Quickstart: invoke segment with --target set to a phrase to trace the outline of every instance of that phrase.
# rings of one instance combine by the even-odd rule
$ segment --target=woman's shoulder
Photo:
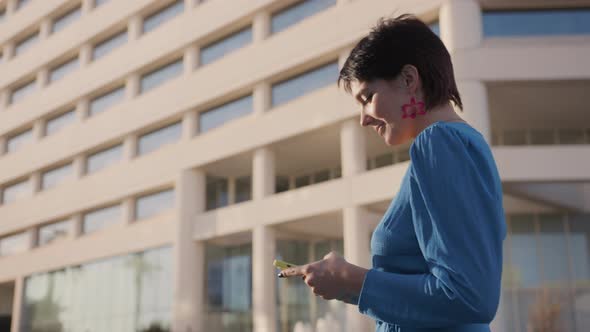
[[[420,132],[410,147],[410,155],[418,159],[422,156],[435,156],[441,154],[446,154],[451,153],[454,155],[466,153],[471,149],[489,148],[482,134],[466,122],[449,122],[439,121],[432,124]]]

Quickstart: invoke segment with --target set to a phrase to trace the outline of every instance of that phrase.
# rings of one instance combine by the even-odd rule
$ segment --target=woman
[[[502,242],[506,233],[500,179],[489,146],[480,134],[456,114],[451,103],[462,109],[462,104],[456,85],[449,53],[439,38],[421,20],[409,15],[403,15],[395,19],[383,20],[355,46],[340,72],[338,83],[352,94],[361,107],[361,126],[372,126],[388,145],[394,146],[414,140],[410,149],[411,161],[398,192],[373,234],[371,241],[372,266],[369,270],[349,263],[336,253],[330,253],[320,261],[283,270],[279,277],[301,276],[314,293],[326,299],[336,299],[358,305],[359,311],[375,319],[378,331],[432,331],[477,332],[490,331],[489,324],[495,316],[499,300],[502,262]]]

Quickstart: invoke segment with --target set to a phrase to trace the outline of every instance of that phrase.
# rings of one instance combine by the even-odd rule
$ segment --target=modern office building
[[[493,332],[526,332],[543,324],[559,326],[563,332],[590,330],[590,73],[590,1],[584,0],[177,0],[0,0],[0,331],[126,332],[147,331],[245,331],[268,332],[307,331],[370,331],[373,323],[352,306],[315,297],[299,279],[278,280],[271,262],[277,257],[300,264],[319,259],[331,250],[341,251],[349,261],[369,268],[369,236],[396,193],[409,162],[408,146],[388,148],[373,131],[359,126],[358,105],[335,85],[338,71],[352,47],[380,17],[412,12],[432,26],[450,50],[465,110],[462,115],[490,141],[502,177],[509,234],[505,240],[503,289],[500,307],[493,323]]]

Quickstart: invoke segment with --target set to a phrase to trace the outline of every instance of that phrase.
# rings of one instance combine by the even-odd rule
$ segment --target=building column
[[[92,59],[92,54],[93,48],[91,44],[87,43],[82,45],[80,50],[79,57],[80,67],[82,68],[86,67],[91,63]]]
[[[259,332],[271,332],[275,331],[276,319],[276,315],[275,272],[272,264],[275,254],[275,235],[274,231],[271,227],[263,225],[257,225],[253,231],[253,257],[252,284],[254,331]],[[253,174],[252,178],[253,200],[260,200],[270,195],[274,194],[275,182],[275,159],[273,151],[265,147],[255,150],[253,158]]]
[[[261,115],[268,111],[271,107],[271,88],[269,82],[262,82],[257,84],[254,88],[253,95],[253,110],[256,115]]]
[[[228,181],[228,205],[232,205],[235,204],[236,200],[236,178],[233,176],[232,176],[227,179]]]
[[[76,108],[75,110],[77,119],[81,122],[85,120],[89,115],[89,106],[90,102],[88,98],[83,98],[76,103]]]
[[[43,68],[39,70],[37,74],[36,79],[37,88],[39,91],[48,85],[49,81],[49,72],[48,68]]]
[[[17,1],[19,0],[7,0],[6,3],[6,13],[7,15],[11,15],[15,13],[17,9]]]
[[[83,234],[84,229],[83,231],[84,226],[83,223],[83,214],[81,213],[76,213],[78,214],[73,215],[71,219],[71,226],[69,234],[69,238],[73,240],[79,237]]]
[[[133,223],[135,221],[136,217],[136,212],[135,207],[136,199],[133,197],[129,197],[125,199],[124,199],[122,203],[123,217],[122,215],[123,222],[125,225],[129,225]]]
[[[40,170],[36,172],[32,173],[29,180],[30,182],[32,195],[41,191],[42,189],[42,176]]]
[[[275,184],[275,160],[273,151],[269,148],[266,147],[255,150],[253,158],[253,175],[252,180],[253,200],[258,200],[270,195],[274,194]]]
[[[482,134],[488,143],[491,143],[491,123],[488,108],[488,98],[486,86],[480,81],[458,81],[457,84],[462,99],[464,111],[461,115],[464,119]]]
[[[369,233],[369,224],[364,215],[364,209],[359,206],[349,206],[344,208],[343,213],[343,232],[344,254],[345,259],[353,264],[368,268],[370,267]],[[366,171],[366,145],[364,132],[357,119],[345,121],[342,125],[340,134],[341,146],[341,165],[343,178],[351,177]],[[356,306],[348,305],[346,308],[346,331],[351,332],[369,330],[372,323],[368,317],[360,314]]]
[[[2,62],[7,62],[14,57],[15,47],[15,43],[13,42],[7,42],[4,46],[2,50],[2,55],[3,57]]]
[[[342,177],[352,176],[364,172],[366,169],[366,161],[367,157],[365,137],[364,132],[357,118],[353,120],[348,120],[343,123],[340,131],[341,149],[341,157]]]
[[[275,300],[276,296],[275,283],[276,285],[276,272],[272,263],[276,254],[276,235],[273,227],[262,225],[257,225],[253,230],[252,258],[253,262],[252,291],[254,331],[259,332],[274,332],[276,329],[276,318],[277,312]]]
[[[7,140],[5,136],[0,136],[0,156],[4,155],[6,152],[6,142]],[[0,201],[1,203],[1,199]]]
[[[142,16],[137,15],[132,17],[131,17],[128,22],[128,29],[127,27],[128,35],[128,39],[131,43],[131,41],[136,41],[140,37],[142,33],[142,29],[143,21],[141,17]]]
[[[198,113],[194,111],[189,111],[183,115],[182,122],[182,140],[189,140],[198,134],[199,120]]]
[[[483,40],[483,27],[482,10],[479,4],[476,0],[446,0],[441,7],[439,17],[439,21],[441,34],[441,38],[448,49],[452,56],[460,52],[480,47]],[[465,81],[458,78],[457,83],[458,87],[463,103],[464,112],[460,115],[483,135],[488,142],[491,142],[491,126],[488,108],[487,91],[483,82],[475,80]]]
[[[82,15],[85,15],[90,13],[94,7],[94,0],[82,0],[81,9]]]
[[[256,14],[253,21],[253,42],[258,43],[263,41],[270,35],[271,31],[271,18],[269,12],[264,11]]]
[[[185,50],[183,58],[184,64],[183,62],[184,68],[184,75],[187,76],[191,74],[198,68],[200,61],[199,56],[200,54],[199,47],[195,45],[191,45]]]
[[[41,21],[40,28],[40,32],[39,34],[41,40],[46,39],[50,36],[52,28],[52,20],[49,18],[45,18]]]
[[[86,159],[84,155],[79,155],[74,158],[73,163],[73,167],[74,177],[75,179],[79,179],[83,177],[85,175],[86,171]]]
[[[126,80],[125,91],[125,96],[126,100],[130,100],[134,98],[139,95],[140,91],[140,75],[137,73],[132,73],[134,74],[130,74]]]
[[[11,331],[21,331],[20,325],[22,312],[21,310],[23,305],[24,289],[25,277],[21,276],[16,278],[14,286],[14,290],[11,323]]]
[[[138,140],[137,135],[133,134],[129,134],[125,139],[123,143],[123,158],[128,161],[131,160],[136,157],[136,156],[138,152]]]
[[[196,1],[194,0],[184,0],[184,4],[185,12],[189,12],[187,11],[191,10],[196,7]]]
[[[177,178],[175,184],[176,206],[178,218],[176,224],[173,251],[174,262],[173,309],[172,331],[185,332],[204,332],[201,323],[205,318],[204,307],[205,263],[205,243],[193,240],[193,225],[197,214],[205,211],[206,189],[206,176],[203,171],[183,170]]]
[[[35,141],[39,141],[44,137],[45,133],[45,120],[43,119],[38,119],[34,121],[34,122],[32,130],[33,136],[33,140]]]

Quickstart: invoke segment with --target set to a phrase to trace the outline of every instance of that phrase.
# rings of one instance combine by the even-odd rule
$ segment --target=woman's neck
[[[468,123],[460,117],[455,111],[452,105],[449,102],[449,104],[436,107],[431,109],[427,111],[425,115],[416,118],[416,122],[414,128],[414,139],[421,132],[426,128],[435,123],[440,121],[447,122],[459,122]]]

